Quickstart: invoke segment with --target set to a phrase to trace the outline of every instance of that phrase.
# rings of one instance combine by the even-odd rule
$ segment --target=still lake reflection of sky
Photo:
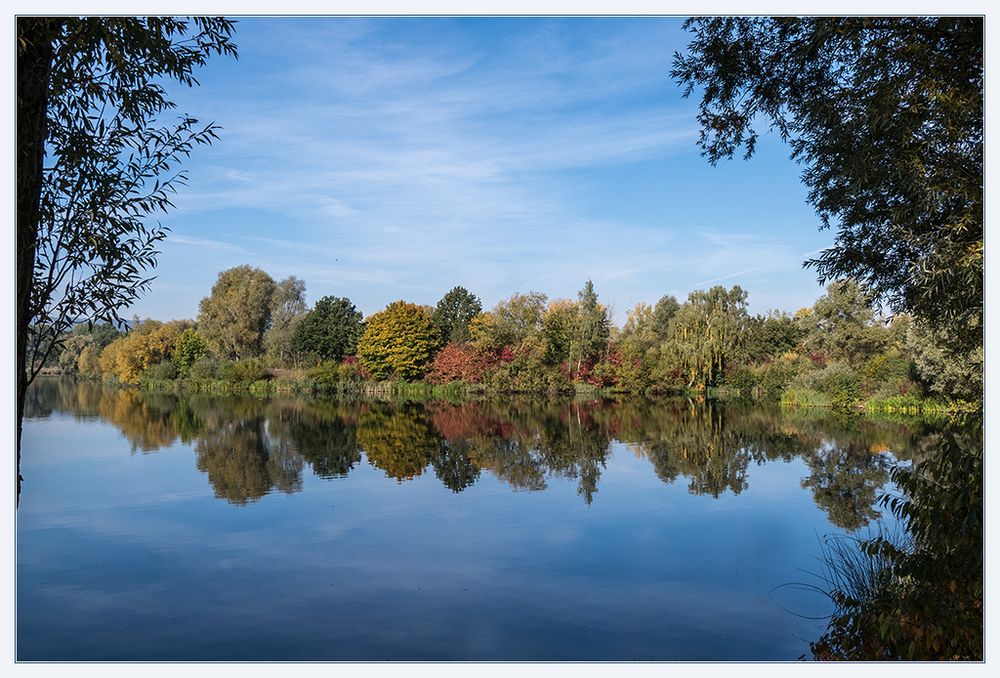
[[[294,447],[297,439],[271,435],[287,412],[260,400],[231,415],[257,421],[272,466],[291,479],[241,499],[233,488],[258,486],[227,465],[246,456],[218,457],[217,440],[204,424],[189,436],[162,439],[154,454],[133,448],[135,437],[103,405],[94,416],[60,404],[25,420],[22,473],[25,479],[17,525],[17,657],[33,660],[796,660],[822,631],[825,622],[804,618],[830,611],[824,598],[783,584],[818,581],[804,571],[817,572],[821,536],[844,531],[830,520],[849,521],[816,497],[839,492],[826,461],[807,454],[755,460],[746,465],[741,492],[695,493],[683,466],[671,483],[661,478],[645,446],[608,436],[613,425],[592,424],[590,434],[605,441],[592,465],[599,473],[589,505],[580,487],[585,462],[540,464],[538,455],[485,460],[466,439],[437,435],[442,448],[466,450],[478,475],[457,493],[442,481],[444,461],[407,480],[392,478],[383,450],[376,466],[363,450],[346,475],[322,478]],[[857,421],[844,430],[859,450],[911,443],[911,430]],[[562,424],[573,437],[574,417],[537,418],[524,431],[501,434],[544,442]],[[422,419],[422,406],[410,405],[404,421],[395,406],[380,405],[379,432],[396,431]],[[517,490],[510,466],[532,461],[540,465],[545,490]],[[870,492],[885,480],[870,470],[883,455],[853,453],[848,479],[865,472]],[[828,448],[837,435],[824,436],[822,419],[803,424],[771,412],[775,430],[807,429]],[[378,439],[351,415],[338,420],[364,442]],[[722,429],[750,422],[746,412],[719,417]],[[504,418],[502,405],[487,407],[489,416]]]

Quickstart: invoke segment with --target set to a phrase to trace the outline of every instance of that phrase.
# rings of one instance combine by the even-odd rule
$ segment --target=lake
[[[686,400],[557,400],[510,398],[465,402],[358,402],[290,397],[182,396],[106,388],[97,383],[42,377],[29,391],[23,431],[22,490],[17,518],[17,657],[21,660],[798,660],[825,628],[831,601],[802,584],[818,585],[824,536],[867,533],[881,516],[876,499],[887,483],[889,464],[918,457],[935,426],[923,421]]]

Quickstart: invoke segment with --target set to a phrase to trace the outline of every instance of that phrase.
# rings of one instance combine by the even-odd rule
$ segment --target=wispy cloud
[[[731,279],[753,272],[764,270],[768,267],[762,266],[757,266],[726,275],[694,283],[693,288],[699,288],[705,285]]]
[[[312,298],[329,293],[350,295],[367,314],[399,296],[430,304],[453,284],[467,284],[488,304],[544,281],[551,296],[571,296],[589,276],[622,305],[683,285],[681,276],[718,279],[719,272],[746,268],[747,243],[693,233],[684,218],[629,214],[620,192],[629,191],[646,163],[665,168],[696,155],[694,103],[680,99],[668,76],[678,22],[660,19],[634,20],[513,19],[497,20],[332,19],[241,21],[241,74],[206,90],[196,109],[210,101],[212,116],[224,126],[221,140],[191,164],[191,185],[178,196],[177,226],[170,241],[205,254],[204,266],[217,269],[247,260],[279,277],[294,274],[306,280]],[[751,257],[787,256],[778,246],[754,241]],[[686,196],[679,193],[671,203],[686,210]],[[652,191],[666,194],[672,189],[666,181]]]
[[[231,242],[181,235],[171,235],[169,239],[169,243],[201,249],[213,250],[243,254],[250,254],[247,249]]]

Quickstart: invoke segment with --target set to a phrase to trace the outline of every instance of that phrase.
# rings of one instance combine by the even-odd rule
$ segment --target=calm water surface
[[[714,405],[684,401],[504,401],[403,403],[158,395],[43,377],[29,394],[23,437],[23,488],[17,526],[17,657],[22,660],[796,660],[823,631],[827,599],[788,584],[817,582],[821,536],[864,529],[880,516],[875,502],[893,460],[918,457],[931,425],[742,405]]]

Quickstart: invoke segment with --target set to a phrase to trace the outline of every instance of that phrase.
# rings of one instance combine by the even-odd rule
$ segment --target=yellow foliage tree
[[[442,344],[438,328],[433,323],[431,315],[425,307],[403,301],[397,301],[369,318],[357,346],[357,355],[367,370],[377,379],[397,378],[409,381],[419,379],[429,370],[435,354]]]
[[[187,321],[174,321],[164,324],[154,321],[148,320],[141,323],[128,334],[110,343],[101,354],[98,363],[102,373],[117,378],[121,383],[132,384],[138,383],[147,369],[153,365],[170,358],[177,339],[190,325]]]

